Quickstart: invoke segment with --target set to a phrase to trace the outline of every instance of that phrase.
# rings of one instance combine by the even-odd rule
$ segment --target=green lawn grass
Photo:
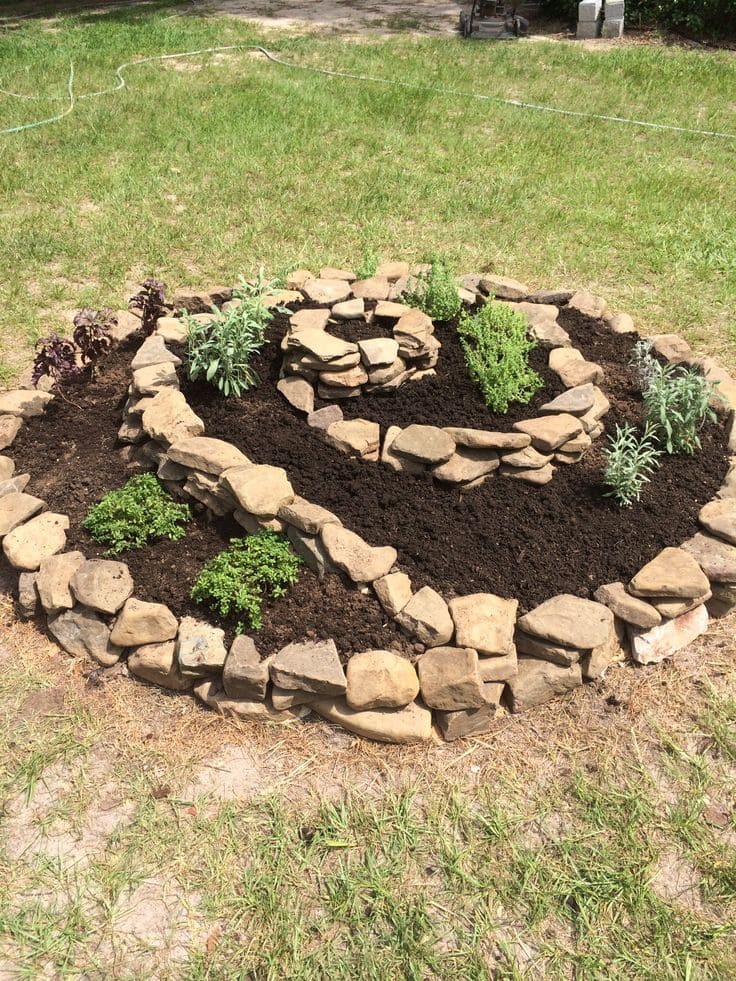
[[[64,312],[85,304],[118,305],[139,277],[154,272],[173,286],[229,282],[263,262],[272,273],[292,264],[358,263],[366,245],[385,258],[424,258],[433,248],[446,252],[458,272],[493,269],[542,287],[587,286],[633,314],[646,329],[680,329],[696,344],[736,362],[734,295],[736,291],[736,142],[573,119],[471,99],[476,92],[679,125],[736,132],[736,60],[731,53],[632,47],[595,52],[563,43],[477,44],[404,36],[350,44],[337,37],[291,37],[279,34],[264,42],[294,61],[407,81],[409,89],[314,75],[279,67],[243,51],[130,68],[124,91],[83,101],[60,123],[0,138],[0,325],[4,374],[10,376],[38,336],[64,322]],[[61,111],[72,61],[77,96],[111,86],[116,65],[155,54],[262,40],[245,21],[172,14],[177,8],[156,5],[24,23],[0,33],[0,87],[27,95],[56,97],[29,102],[0,94],[0,129]]]
[[[130,69],[122,93],[81,101],[65,121],[0,139],[0,353],[6,380],[28,359],[35,337],[64,323],[64,312],[85,305],[118,305],[140,277],[154,273],[173,286],[230,282],[262,263],[273,273],[293,264],[358,263],[366,247],[386,258],[423,258],[434,249],[446,252],[458,272],[493,269],[544,287],[587,285],[636,316],[646,329],[681,329],[695,343],[735,362],[736,226],[735,143],[558,117],[470,99],[475,91],[686,126],[736,131],[736,62],[731,54],[642,47],[595,51],[551,42],[487,45],[405,37],[348,43],[336,37],[276,37],[264,42],[296,61],[410,81],[408,90],[294,72],[242,53]],[[473,791],[464,790],[460,751],[427,749],[415,784],[335,801],[292,802],[282,792],[220,804],[182,797],[187,780],[168,760],[171,747],[124,741],[111,721],[104,692],[95,703],[63,660],[56,673],[34,669],[21,645],[0,672],[0,800],[35,799],[56,766],[69,778],[40,823],[83,827],[91,803],[111,780],[133,802],[132,818],[98,847],[89,864],[74,869],[36,854],[12,861],[3,850],[11,817],[0,808],[0,966],[22,964],[23,977],[144,977],[148,973],[112,956],[110,946],[127,892],[149,879],[170,882],[195,905],[213,943],[197,937],[179,965],[156,976],[193,979],[444,978],[724,979],[736,975],[733,948],[736,896],[733,811],[724,829],[703,818],[710,804],[733,802],[736,712],[732,680],[675,716],[660,708],[661,731],[631,708],[632,733],[621,758],[591,751],[564,707],[558,715],[569,745],[558,751],[550,724],[536,740],[548,776],[496,766],[496,742],[469,744],[484,781]],[[0,88],[63,99],[72,60],[77,95],[110,86],[118,63],[165,52],[262,40],[246,23],[217,18],[175,17],[167,4],[37,22],[0,32]],[[66,682],[77,694],[54,717],[33,721],[19,711],[29,693]],[[64,101],[24,101],[0,95],[0,129],[58,112]],[[671,895],[660,883],[675,862],[693,874],[692,895]],[[523,724],[534,746],[537,716]],[[467,94],[451,97],[432,91],[440,85]],[[216,719],[224,740],[238,735]],[[660,677],[666,705],[668,672]]]

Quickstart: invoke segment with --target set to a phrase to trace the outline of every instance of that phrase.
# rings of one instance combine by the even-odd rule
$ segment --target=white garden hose
[[[407,89],[435,92],[448,97],[491,102],[523,109],[556,114],[564,116],[640,127],[689,135],[736,141],[736,133],[695,129],[617,116],[572,110],[479,93],[468,93],[446,87],[429,87],[410,82],[299,64],[287,61],[260,45],[236,44],[152,56],[121,64],[115,71],[116,83],[109,88],[76,96],[73,91],[74,71],[71,65],[66,97],[50,96],[27,96],[0,88],[0,94],[29,101],[67,99],[69,103],[66,109],[57,115],[1,130],[0,135],[8,135],[54,123],[71,114],[76,103],[84,99],[101,97],[122,90],[126,85],[123,70],[154,62],[198,56],[204,54],[240,50],[258,51],[271,62],[288,69]]]

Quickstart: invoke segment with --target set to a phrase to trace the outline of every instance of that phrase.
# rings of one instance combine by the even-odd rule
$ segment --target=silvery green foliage
[[[602,451],[607,463],[603,481],[609,489],[605,496],[612,496],[622,507],[629,507],[639,501],[643,487],[650,479],[650,475],[656,470],[661,452],[653,445],[654,431],[648,423],[642,435],[631,425],[617,426],[615,434],[609,437],[609,446]]]
[[[709,381],[697,369],[681,365],[663,364],[651,354],[651,341],[641,340],[635,344],[630,362],[639,372],[648,425],[669,454],[678,453],[692,454],[702,446],[698,433],[706,421],[715,421],[716,415],[711,405],[713,398],[718,397],[717,384]]]
[[[188,314],[184,319],[188,328],[188,373],[191,380],[203,378],[227,397],[231,395],[238,396],[258,384],[259,378],[250,361],[264,346],[266,331],[275,311],[288,312],[285,307],[268,307],[264,301],[277,292],[274,283],[265,281],[264,270],[260,268],[256,281],[251,284],[242,278],[233,292],[233,300],[226,310],[212,307],[215,320],[203,324]]]

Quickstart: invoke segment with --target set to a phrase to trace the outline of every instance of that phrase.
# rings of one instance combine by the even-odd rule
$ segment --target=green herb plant
[[[656,430],[657,438],[664,446],[668,454],[681,453],[691,455],[702,446],[699,433],[706,421],[715,421],[717,417],[710,403],[717,392],[716,386],[695,369],[673,364],[662,365],[653,359],[655,366],[642,396],[648,421]]]
[[[714,398],[720,398],[716,383],[709,381],[695,368],[672,364],[663,364],[651,354],[651,341],[641,339],[634,346],[630,363],[638,371],[648,423],[651,427],[656,439],[661,443],[669,454],[680,453],[692,454],[702,446],[698,432],[707,421],[715,421],[717,417],[712,405]]]
[[[152,473],[133,476],[120,488],[109,492],[91,508],[82,525],[95,541],[108,546],[105,555],[114,556],[131,549],[140,549],[150,541],[162,538],[177,541],[185,535],[185,524],[191,520],[191,511],[187,505],[175,503]]]
[[[536,342],[528,336],[526,319],[505,305],[489,301],[474,316],[463,311],[457,328],[470,376],[479,384],[487,406],[494,412],[507,413],[511,401],[526,405],[543,384],[542,379],[528,364],[529,353],[535,348]]]
[[[418,274],[404,294],[404,303],[419,308],[434,320],[451,320],[460,310],[462,305],[455,276],[446,259],[437,253],[432,253],[429,270]]]
[[[606,495],[614,498],[621,507],[629,507],[640,500],[642,489],[659,465],[659,457],[663,454],[655,445],[655,428],[648,423],[641,435],[632,425],[617,426],[614,436],[609,436],[609,446],[601,450],[607,462],[603,480],[608,489]]]
[[[266,281],[262,267],[254,284],[242,279],[233,292],[234,301],[227,311],[214,307],[215,321],[201,323],[192,316],[184,317],[188,330],[188,373],[191,380],[203,378],[218,389],[225,396],[238,396],[258,384],[259,378],[251,363],[252,359],[264,346],[266,331],[276,311],[286,313],[286,308],[279,306],[268,306],[265,301],[277,292],[276,283]]]
[[[258,630],[262,625],[262,607],[265,597],[280,598],[296,581],[302,560],[293,552],[287,539],[268,529],[243,539],[231,539],[228,549],[218,554],[206,564],[198,576],[191,593],[192,599],[208,606],[223,617],[244,616],[251,628]],[[245,625],[241,622],[235,631],[241,633]]]

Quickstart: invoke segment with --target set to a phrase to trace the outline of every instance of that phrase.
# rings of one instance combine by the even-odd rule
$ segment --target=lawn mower
[[[505,0],[471,0],[470,6],[461,10],[459,23],[460,31],[463,37],[477,39],[509,39],[528,36],[529,20],[523,14],[529,12],[524,8],[531,7],[538,8],[540,4],[510,3]]]

